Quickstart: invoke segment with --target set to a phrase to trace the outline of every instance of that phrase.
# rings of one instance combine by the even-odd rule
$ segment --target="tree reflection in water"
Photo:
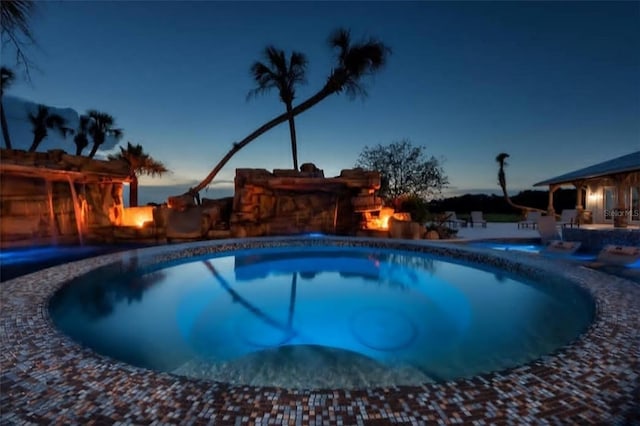
[[[147,290],[166,279],[166,274],[161,270],[151,271],[147,273],[141,273],[137,256],[132,256],[127,259],[98,269],[85,276],[72,280],[55,293],[51,300],[50,307],[54,316],[78,305],[89,320],[97,320],[108,316],[112,314],[116,305],[124,300],[129,304],[142,302],[143,296]]]

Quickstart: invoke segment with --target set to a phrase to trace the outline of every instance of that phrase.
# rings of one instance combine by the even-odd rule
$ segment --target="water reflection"
[[[157,270],[141,275],[138,265],[139,259],[134,255],[122,260],[116,264],[101,268],[86,276],[71,281],[54,294],[50,303],[51,314],[56,317],[66,312],[80,308],[85,314],[88,320],[96,320],[113,314],[116,305],[122,302],[129,304],[142,302],[144,294],[151,288],[165,281],[166,273],[162,270]]]
[[[209,260],[204,260],[204,264],[220,285],[226,292],[230,294],[234,303],[237,303],[258,318],[267,324],[286,333],[286,338],[278,344],[283,344],[291,339],[296,334],[291,325],[293,315],[295,299],[295,278],[296,274],[293,275],[292,282],[292,290],[289,311],[289,319],[286,324],[283,324],[279,321],[274,319],[243,297],[232,288],[230,284],[226,281]]]
[[[263,368],[265,359],[272,359],[273,364],[291,365],[292,375],[309,354],[319,354],[318,348],[330,348],[322,360],[355,353],[362,363],[356,374],[364,374],[374,364],[382,376],[392,368],[403,370],[403,377],[437,377],[449,379],[517,364],[564,344],[585,325],[579,313],[585,309],[575,291],[551,281],[532,285],[514,281],[510,275],[491,268],[483,270],[432,258],[424,254],[361,248],[297,248],[259,249],[207,257],[187,258],[174,263],[140,267],[138,258],[134,256],[70,283],[53,297],[50,308],[55,323],[75,339],[100,352],[136,365],[216,380],[227,380],[230,373],[274,375]],[[294,346],[301,350],[285,350]]]

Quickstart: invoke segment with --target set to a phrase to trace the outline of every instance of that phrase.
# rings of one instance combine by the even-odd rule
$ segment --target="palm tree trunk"
[[[131,176],[131,180],[129,190],[130,190],[129,195],[129,207],[137,207],[138,205],[138,180],[137,175],[134,174]]]
[[[2,102],[0,100],[0,123],[2,128],[2,132],[5,143],[6,148],[8,149],[12,149],[12,146],[7,123],[4,107]]]
[[[286,121],[291,116],[297,115],[307,110],[337,91],[331,84],[331,80],[317,93],[291,110],[291,114],[286,112],[274,118],[257,129],[241,141],[233,144],[233,146],[208,175],[196,186],[190,189],[186,194],[193,196],[208,186],[215,177],[231,158],[239,151],[252,141],[274,127]]]
[[[287,102],[286,106],[287,110],[288,117],[289,127],[291,138],[291,146],[293,161],[293,167],[297,172],[298,168],[297,145],[296,133],[295,129],[294,116],[292,113],[292,107],[291,102]]]
[[[34,137],[33,141],[28,151],[31,152],[35,152],[37,148],[45,136],[44,136],[40,134],[35,134]]]
[[[88,158],[93,158],[95,155],[98,149],[99,145],[95,143],[94,143],[90,152],[88,156]]]
[[[521,210],[525,216],[528,211],[538,211],[542,213],[546,213],[546,211],[540,209],[524,206],[517,204],[513,203],[508,194],[506,182],[506,177],[504,171],[504,160],[499,161],[500,165],[498,176],[499,183],[503,192],[503,196],[508,204],[515,209]]]

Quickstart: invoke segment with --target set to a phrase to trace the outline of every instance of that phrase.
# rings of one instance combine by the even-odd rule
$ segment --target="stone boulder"
[[[206,235],[209,230],[211,223],[208,214],[205,214],[204,210],[200,205],[182,210],[170,209],[167,217],[166,236],[169,239],[198,239]]]
[[[406,239],[421,239],[424,233],[424,227],[420,224],[416,222],[399,220],[393,217],[389,218],[389,234],[391,238]]]

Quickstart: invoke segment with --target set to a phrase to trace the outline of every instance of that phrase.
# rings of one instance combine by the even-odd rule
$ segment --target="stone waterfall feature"
[[[280,235],[288,235],[310,233],[319,233],[343,235],[355,234],[360,227],[362,219],[358,202],[362,201],[363,196],[370,201],[369,208],[379,210],[382,206],[381,200],[373,195],[380,187],[380,173],[356,169],[342,170],[339,176],[325,179],[323,171],[310,164],[304,164],[299,172],[292,170],[275,170],[271,173],[264,169],[236,169],[235,193],[230,221],[231,235],[238,237],[249,236]]]

